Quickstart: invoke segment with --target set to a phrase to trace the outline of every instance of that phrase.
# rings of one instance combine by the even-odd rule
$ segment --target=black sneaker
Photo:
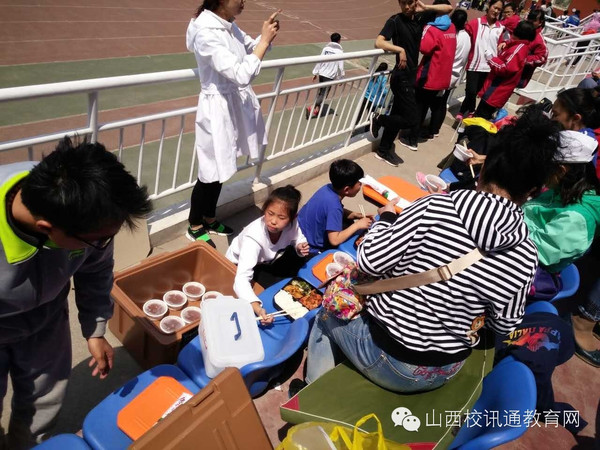
[[[369,127],[370,133],[373,138],[373,139],[377,139],[379,134],[379,131],[381,127],[381,125],[379,122],[379,114],[375,113],[372,113],[370,117],[370,125]]]
[[[306,382],[298,378],[291,380],[288,391],[288,397],[291,398],[294,396],[305,387],[308,386]]]
[[[400,138],[399,140],[400,144],[404,146],[413,151],[417,151],[418,149],[418,144],[417,140],[404,138]]]
[[[403,160],[395,153],[393,149],[389,151],[384,151],[376,150],[375,157],[385,162],[394,167],[397,167],[398,165],[403,163]]]
[[[205,228],[202,226],[194,231],[191,227],[188,227],[186,235],[187,238],[192,241],[203,241],[205,242],[214,248],[216,248],[215,243],[211,239],[208,233]]]
[[[205,226],[208,232],[208,233],[215,234],[223,236],[229,236],[233,234],[233,229],[216,220],[210,224],[205,222]]]

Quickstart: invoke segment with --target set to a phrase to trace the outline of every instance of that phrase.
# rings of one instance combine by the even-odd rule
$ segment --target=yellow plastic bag
[[[321,449],[354,450],[410,450],[409,446],[396,443],[385,439],[383,433],[381,423],[375,414],[370,414],[359,419],[353,429],[327,422],[309,422],[300,424],[291,428],[286,437],[277,448],[277,450],[306,450]],[[377,420],[377,432],[367,433],[359,430],[360,426],[370,419]]]
[[[497,127],[491,122],[484,119],[480,117],[474,117],[470,118],[465,118],[462,122],[465,127],[475,125],[479,126],[485,129],[488,133],[495,134],[498,132]]]

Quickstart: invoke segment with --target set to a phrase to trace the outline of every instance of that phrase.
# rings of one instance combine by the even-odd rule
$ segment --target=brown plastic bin
[[[234,295],[233,284],[237,267],[205,242],[196,242],[176,251],[165,253],[143,260],[140,264],[116,273],[111,294],[115,302],[113,318],[109,321],[109,328],[138,363],[145,369],[161,364],[174,364],[182,346],[197,335],[198,323],[189,324],[177,332],[169,335],[163,333],[158,326],[159,321],[152,320],[145,315],[142,309],[144,302],[154,298],[161,299],[165,292],[171,290],[181,290],[185,282],[196,281],[203,283],[207,291],[214,290],[227,295]],[[253,290],[258,294],[264,289],[256,283]],[[168,315],[179,315],[181,311],[169,311]],[[198,306],[200,302],[188,302],[188,305]]]
[[[189,450],[205,449],[218,450],[265,450],[273,448],[239,371],[235,368],[226,368],[193,397],[151,428],[128,448],[135,450],[164,450],[168,449]]]

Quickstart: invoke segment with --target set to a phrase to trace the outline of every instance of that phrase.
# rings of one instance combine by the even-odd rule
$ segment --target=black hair
[[[121,162],[101,144],[84,141],[80,143],[65,137],[58,144],[55,150],[40,161],[25,178],[21,187],[22,202],[33,216],[43,218],[70,236],[98,231],[107,226],[119,225],[123,223],[133,229],[135,219],[146,216],[152,209],[146,188],[138,186],[136,179],[127,171]]]
[[[301,193],[292,185],[287,185],[285,186],[274,189],[269,195],[262,207],[262,212],[264,213],[270,205],[278,201],[284,203],[290,220],[292,220],[296,217],[301,199]]]
[[[335,32],[336,33],[331,34],[330,38],[331,42],[334,42],[339,43],[341,39],[341,35],[339,33]]]
[[[517,9],[515,5],[516,4],[514,4],[510,2],[507,2],[505,3],[503,8],[509,7],[513,9],[513,11],[516,11]]]
[[[200,15],[202,11],[206,9],[206,10],[213,11],[217,10],[220,4],[220,0],[204,0],[203,2],[197,9],[194,17],[196,18]]]
[[[353,187],[360,179],[364,177],[364,171],[358,164],[353,161],[346,159],[335,160],[330,166],[329,171],[329,178],[335,191],[343,189],[345,187]]]
[[[564,10],[563,13],[563,15],[568,15],[569,11],[570,10]]]
[[[536,33],[535,29],[532,23],[527,21],[520,21],[515,28],[512,34],[519,39],[530,41],[532,41],[535,39]]]
[[[596,170],[592,162],[586,163],[562,163],[566,170],[564,174],[558,182],[556,189],[560,196],[563,206],[576,203],[581,201],[583,194],[587,191],[594,190],[596,194],[600,194],[600,182],[596,174]]]
[[[541,10],[533,10],[529,12],[526,20],[530,22],[536,21],[540,21],[541,23],[541,27],[542,29],[545,25],[545,17],[546,17],[545,13]]]
[[[463,9],[457,9],[450,15],[451,21],[455,27],[457,32],[464,29],[468,18],[467,12]]]
[[[493,184],[507,191],[513,200],[518,203],[524,202],[528,196],[535,191],[539,191],[557,170],[556,159],[560,153],[559,148],[560,138],[559,134],[560,126],[547,117],[539,104],[520,109],[522,115],[512,124],[504,126],[489,142],[487,156],[480,177],[482,186]]]
[[[581,12],[578,8],[575,12],[575,14],[580,15],[581,13]]]
[[[387,70],[388,68],[388,64],[385,62],[383,62],[379,64],[376,69],[375,72],[382,72]]]
[[[450,1],[448,0],[434,0],[433,5],[451,5]]]
[[[571,88],[558,93],[556,99],[564,109],[565,109],[572,115],[579,114],[584,125],[594,129],[600,127],[600,97],[598,97],[594,89]]]
[[[499,2],[502,3],[502,8],[503,8],[505,3],[504,0],[489,0],[488,3],[488,9],[494,4]]]

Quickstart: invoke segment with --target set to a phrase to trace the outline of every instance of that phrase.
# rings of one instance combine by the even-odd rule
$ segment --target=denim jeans
[[[598,280],[593,286],[588,295],[587,303],[579,306],[579,310],[582,315],[587,318],[596,322],[600,321],[600,280]]]
[[[364,313],[356,319],[348,322],[339,319],[326,311],[321,311],[317,316],[309,337],[306,382],[312,382],[331,369],[345,356],[365,377],[382,387],[397,392],[411,392],[432,390],[441,386],[458,373],[464,361],[440,367],[419,366],[406,363],[398,360],[388,354],[373,342],[369,328],[370,317]]]

